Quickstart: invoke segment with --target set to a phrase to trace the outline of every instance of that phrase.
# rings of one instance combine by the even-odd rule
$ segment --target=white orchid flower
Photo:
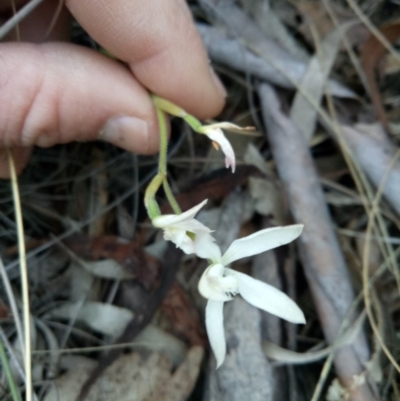
[[[289,226],[265,229],[233,242],[223,256],[217,245],[210,242],[204,237],[199,237],[200,241],[197,245],[197,254],[202,257],[210,259],[212,263],[206,270],[199,281],[199,291],[208,301],[206,308],[206,327],[211,347],[217,360],[217,368],[223,363],[226,352],[226,346],[223,323],[223,308],[224,302],[231,301],[238,293],[249,303],[261,309],[293,323],[305,323],[305,318],[303,313],[296,303],[285,294],[274,287],[249,276],[226,267],[236,260],[261,253],[288,243],[299,237],[303,229],[303,225],[298,224]]]
[[[197,129],[198,132],[207,135],[212,142],[214,147],[218,150],[220,146],[225,156],[225,162],[226,168],[231,167],[233,173],[235,170],[235,155],[232,147],[230,143],[223,133],[222,129],[234,132],[241,132],[245,131],[254,130],[254,127],[241,127],[231,123],[227,122],[222,122],[209,125],[204,125]]]
[[[212,125],[202,126],[199,130],[199,132],[204,133],[211,140],[213,145],[218,151],[220,146],[225,156],[225,164],[226,168],[231,167],[233,173],[235,170],[236,164],[235,159],[235,155],[232,147],[230,143],[223,133],[222,129],[215,126],[219,124],[214,124],[216,125]]]
[[[192,208],[178,215],[174,214],[163,215],[156,217],[152,220],[152,224],[156,227],[163,229],[164,233],[164,239],[174,242],[178,248],[187,254],[191,254],[195,253],[195,242],[197,237],[208,243],[212,243],[213,239],[211,235],[212,230],[207,227],[194,218],[199,211],[207,202],[205,199],[203,202]]]

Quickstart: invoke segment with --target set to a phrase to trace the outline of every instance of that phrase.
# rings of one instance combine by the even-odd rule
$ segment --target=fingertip
[[[109,119],[99,133],[99,139],[110,143],[114,145],[134,153],[138,153],[146,155],[156,153],[159,148],[159,141],[157,125],[154,118],[150,118],[146,120],[131,116],[120,116]]]

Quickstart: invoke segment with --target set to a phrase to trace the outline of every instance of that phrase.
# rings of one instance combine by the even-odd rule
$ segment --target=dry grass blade
[[[155,175],[155,170],[148,173],[137,185],[130,188],[120,196],[110,203],[99,212],[89,217],[88,219],[77,224],[73,227],[42,245],[29,252],[27,255],[27,259],[36,255],[46,250],[59,243],[66,238],[78,232],[85,227],[102,215],[117,207],[118,205],[137,191],[151,179]],[[19,262],[15,261],[10,263],[6,266],[6,271],[9,271],[17,266]]]
[[[359,137],[359,141],[355,141],[345,133],[352,129],[344,126],[339,126],[336,116],[336,111],[331,96],[327,97],[330,112],[333,118],[333,130],[341,148],[343,156],[354,180],[357,188],[361,195],[365,211],[369,214],[369,204],[373,204],[374,197],[372,188],[363,171],[358,164],[362,165],[373,182],[379,187],[384,176],[388,171],[387,184],[382,188],[389,201],[394,200],[393,206],[397,209],[398,205],[393,194],[397,193],[399,188],[396,184],[400,173],[400,169],[396,168],[388,168],[392,161],[391,157],[393,150],[390,146],[387,146],[388,139],[383,136],[375,146],[369,146],[360,153],[360,144],[365,146],[366,140],[373,139],[373,144],[377,138],[369,138],[366,136]],[[395,277],[399,292],[400,290],[400,275],[396,266],[396,260],[393,249],[390,243],[379,243],[383,255],[391,261],[391,270]],[[378,229],[378,235],[389,236],[387,228],[380,212],[377,213]],[[374,169],[368,167],[370,161]],[[386,140],[382,146],[382,140]],[[366,163],[367,157],[369,162]]]
[[[362,273],[363,281],[363,290],[364,300],[369,320],[372,328],[377,339],[389,360],[400,374],[400,367],[391,353],[385,344],[379,331],[372,312],[371,303],[369,292],[368,264],[370,252],[370,239],[375,222],[375,216],[378,212],[379,208],[379,203],[381,199],[382,193],[392,168],[400,157],[400,151],[399,149],[388,168],[376,193],[371,210],[368,215],[368,223],[366,233],[366,238],[363,255]]]
[[[8,149],[9,168],[11,179],[11,183],[14,202],[15,217],[17,226],[19,257],[22,287],[23,314],[24,328],[24,347],[25,351],[24,354],[26,382],[26,401],[32,401],[33,392],[32,381],[32,371],[31,348],[30,311],[29,290],[29,286],[24,237],[24,231],[20,198],[16,170],[11,152]]]
[[[358,5],[352,0],[346,0],[349,5],[357,16],[365,25],[371,32],[382,44],[387,50],[396,60],[400,65],[400,57],[398,53],[387,39],[372,23],[369,19],[362,11]]]
[[[354,50],[350,42],[348,33],[344,30],[342,30],[342,41],[344,45],[355,70],[357,73],[366,90],[369,91],[368,82],[363,70],[360,62],[357,55]],[[334,24],[337,29],[341,25],[336,14],[329,0],[322,0],[324,6],[330,18]]]

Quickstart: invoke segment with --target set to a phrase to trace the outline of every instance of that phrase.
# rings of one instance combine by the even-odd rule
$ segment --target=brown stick
[[[262,84],[259,91],[261,100],[263,116],[267,126],[270,144],[281,180],[287,194],[291,210],[296,222],[305,224],[305,229],[299,240],[303,266],[315,303],[326,339],[332,344],[336,339],[342,322],[350,308],[354,299],[354,295],[343,256],[337,239],[334,233],[331,220],[315,168],[305,139],[288,118],[281,111],[279,101],[274,89],[266,84]],[[355,376],[362,374],[365,370],[363,366],[369,357],[369,353],[364,336],[360,335],[358,339],[350,346],[343,347],[336,352],[335,359],[335,365],[337,373],[343,384],[348,390],[352,401],[371,401],[377,399],[367,383],[356,385],[354,381]]]

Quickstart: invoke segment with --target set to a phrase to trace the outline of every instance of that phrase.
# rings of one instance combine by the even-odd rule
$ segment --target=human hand
[[[26,165],[33,145],[45,147],[68,142],[101,139],[132,152],[147,154],[155,153],[158,148],[158,127],[155,113],[148,90],[170,100],[201,119],[212,117],[220,112],[224,104],[225,91],[209,66],[208,58],[184,0],[115,0],[111,1],[85,0],[68,0],[49,39],[57,41],[41,44],[57,7],[58,0],[45,0],[42,4],[20,24],[20,42],[0,43],[0,177],[7,178],[9,174],[5,147],[12,148],[17,169],[19,173]],[[120,60],[125,62],[126,66],[91,49],[60,42],[68,39],[71,14],[96,41]],[[0,2],[0,15],[7,17],[11,1]],[[16,1],[20,7],[26,0]]]

